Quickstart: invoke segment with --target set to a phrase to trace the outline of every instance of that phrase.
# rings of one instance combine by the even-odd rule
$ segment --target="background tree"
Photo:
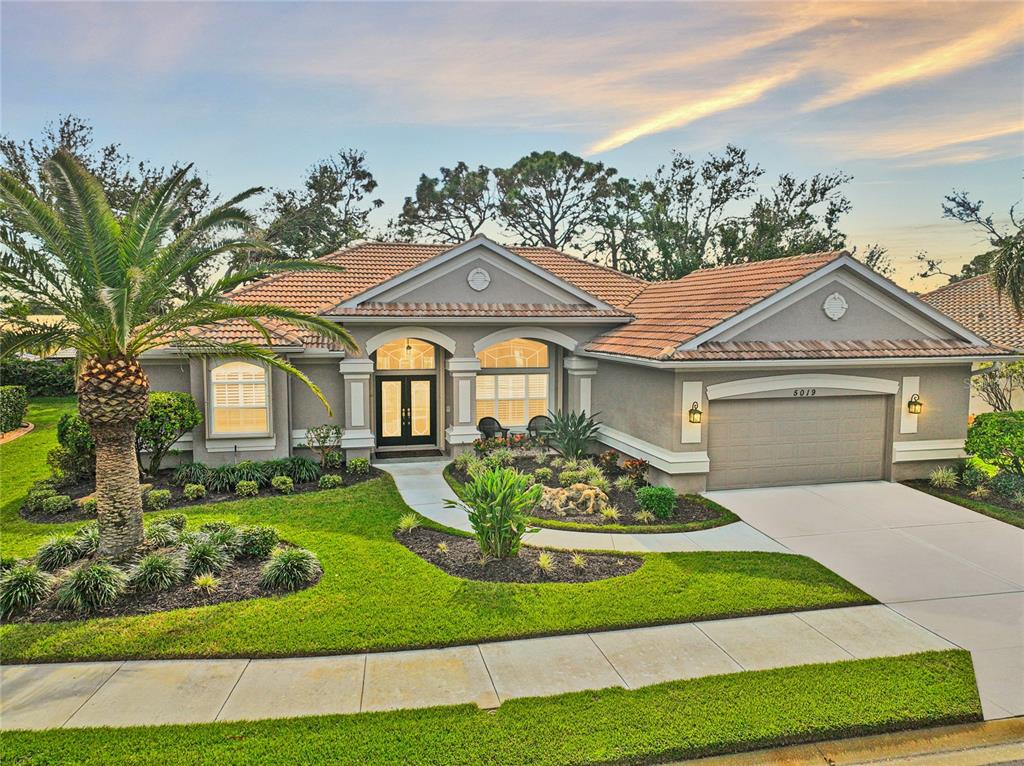
[[[384,204],[383,200],[370,197],[379,185],[366,165],[365,153],[354,149],[343,149],[334,156],[316,164],[308,170],[300,189],[273,191],[270,199],[262,209],[260,217],[263,241],[272,246],[275,254],[290,259],[313,259],[341,248],[355,240],[367,237],[371,229],[369,218],[371,212]],[[250,252],[238,252],[231,262],[232,273],[257,265],[267,256],[264,250],[254,250]]]
[[[93,127],[85,120],[74,115],[66,115],[46,124],[39,138],[19,142],[6,135],[0,137],[0,167],[10,173],[37,196],[51,204],[55,201],[55,193],[44,170],[45,163],[60,149],[70,152],[89,173],[97,178],[107,195],[112,211],[118,215],[126,215],[135,201],[155,188],[160,181],[179,170],[177,163],[169,169],[132,158],[116,143],[98,145],[94,137]],[[203,212],[217,201],[209,187],[193,169],[189,173],[189,193],[181,202],[184,212],[175,222],[174,234],[179,234],[197,221]],[[218,263],[211,263],[181,276],[176,293],[194,296],[206,284]],[[20,238],[10,219],[0,204],[0,227],[8,238]]]
[[[519,238],[523,245],[546,246],[558,249],[573,249],[585,244],[585,237],[594,223],[596,197],[606,192],[608,184],[617,172],[601,163],[590,162],[568,152],[545,151],[528,154],[508,168],[493,170],[497,180],[498,206],[501,223]]]
[[[589,254],[593,258],[603,260],[614,269],[639,276],[648,271],[649,250],[644,225],[645,221],[641,188],[629,178],[619,177],[600,181],[603,186],[594,196],[594,212],[591,226],[593,233],[592,247]]]
[[[972,389],[995,411],[1013,411],[1013,395],[1024,390],[1024,362],[997,362],[979,364],[979,369],[972,374]]]
[[[252,217],[239,205],[261,190],[252,188],[205,213],[196,223],[176,236],[172,234],[196,179],[190,180],[191,166],[183,167],[130,205],[128,214],[118,215],[113,211],[99,181],[85,170],[70,151],[62,148],[42,166],[53,201],[41,198],[11,173],[0,169],[0,200],[17,237],[0,236],[0,287],[65,317],[55,325],[41,325],[19,314],[0,313],[0,357],[55,344],[76,349],[79,357],[78,406],[95,442],[100,557],[121,557],[137,547],[143,538],[138,465],[135,452],[135,425],[147,411],[149,383],[138,357],[150,349],[169,344],[198,353],[252,359],[300,378],[328,406],[320,391],[304,374],[263,346],[245,342],[221,342],[197,336],[192,330],[232,319],[249,323],[270,338],[263,321],[275,318],[355,350],[350,334],[337,324],[273,304],[235,304],[225,302],[222,295],[240,284],[276,271],[332,268],[322,264],[303,261],[276,262],[217,279],[195,295],[161,312],[180,276],[238,248],[254,250],[258,244],[232,237],[213,248],[206,243],[253,224]]]
[[[852,254],[857,257],[867,266],[879,274],[891,279],[895,273],[895,265],[886,248],[876,243],[868,246],[861,257],[857,255],[857,249],[854,248]]]
[[[769,194],[759,196],[746,216],[733,219],[721,229],[719,265],[759,261],[810,253],[844,249],[847,236],[838,229],[841,217],[850,211],[851,205],[840,189],[853,178],[844,172],[817,174],[803,182],[788,174],[782,174]]]
[[[486,222],[494,218],[497,205],[491,170],[482,164],[474,170],[461,160],[454,168],[440,168],[440,178],[421,175],[413,197],[406,197],[398,222],[399,230],[409,239],[428,239],[441,243],[460,243],[475,236]]]

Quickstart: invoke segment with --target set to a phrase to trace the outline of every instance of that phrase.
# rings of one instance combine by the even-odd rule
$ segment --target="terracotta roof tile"
[[[844,252],[828,252],[696,271],[678,280],[648,284],[644,290],[625,307],[636,317],[635,321],[591,341],[586,347],[589,351],[609,353],[655,359],[669,358],[679,345],[695,337],[842,256]]]
[[[948,285],[923,295],[922,299],[975,333],[990,341],[1024,351],[1024,319],[1016,314],[1011,301],[998,293],[990,275],[985,274]]]
[[[439,317],[568,317],[591,318],[627,319],[632,316],[620,309],[604,310],[581,304],[462,303],[380,303],[368,302],[358,307],[330,310],[324,314],[330,316],[412,316]]]
[[[271,302],[311,313],[328,312],[342,302],[455,247],[451,245],[426,245],[407,243],[368,242],[352,246],[320,259],[325,262],[345,267],[345,272],[298,272],[276,275],[240,289],[229,295],[232,300],[246,303]],[[612,306],[622,308],[646,287],[647,283],[598,264],[591,263],[549,248],[509,247],[507,249]]]
[[[989,356],[1013,353],[1010,349],[997,346],[974,346],[967,342],[950,340],[912,339],[895,340],[883,339],[879,340],[838,341],[759,341],[707,342],[696,349],[674,352],[669,359],[673,361],[720,361],[743,360],[801,359],[905,358],[922,358],[968,356]]]

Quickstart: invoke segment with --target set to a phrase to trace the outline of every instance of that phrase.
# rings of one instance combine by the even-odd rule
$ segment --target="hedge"
[[[75,367],[73,361],[57,362],[42,360],[29,360],[12,358],[0,361],[0,381],[16,381],[27,389],[27,397],[52,396],[69,396],[75,394]]]
[[[27,405],[26,387],[21,385],[10,385],[8,386],[0,386],[0,432],[14,431],[24,423]]]

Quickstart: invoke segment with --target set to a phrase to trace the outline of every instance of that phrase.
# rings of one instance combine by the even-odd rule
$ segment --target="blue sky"
[[[673,148],[699,157],[731,142],[747,148],[768,174],[843,170],[855,176],[848,192],[855,208],[845,223],[852,245],[884,244],[897,259],[899,282],[918,290],[930,283],[909,280],[914,253],[923,249],[958,266],[985,247],[979,236],[940,217],[942,195],[965,187],[1001,214],[1020,198],[1024,131],[1024,10],[1020,3],[528,3],[33,3],[4,1],[0,7],[0,129],[11,136],[29,139],[60,113],[75,113],[93,122],[99,141],[119,141],[131,154],[158,162],[194,161],[217,191],[228,194],[251,185],[296,186],[308,165],[345,146],[364,149],[386,203],[381,219],[394,214],[421,174],[458,161],[502,166],[532,149],[564,149],[604,161],[625,174],[643,176],[668,159]]]

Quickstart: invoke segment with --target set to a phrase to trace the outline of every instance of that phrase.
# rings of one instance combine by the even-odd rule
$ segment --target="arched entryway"
[[[378,449],[427,448],[437,445],[439,434],[439,371],[442,366],[442,352],[440,347],[425,339],[410,335],[392,338],[375,345],[373,350],[375,374],[374,378],[376,441]]]

